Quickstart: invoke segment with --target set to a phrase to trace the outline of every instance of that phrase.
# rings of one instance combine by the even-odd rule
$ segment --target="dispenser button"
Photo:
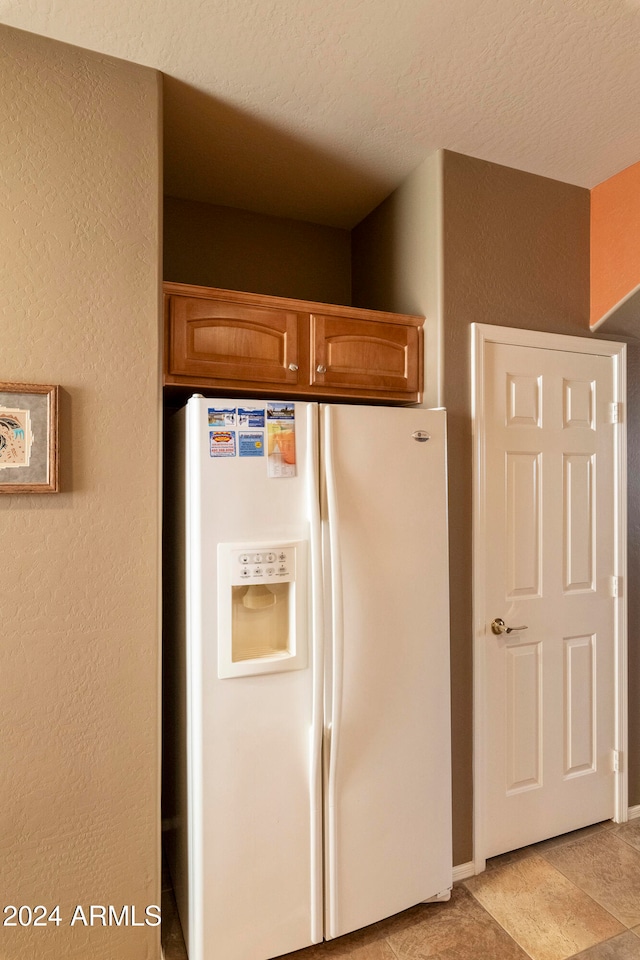
[[[286,561],[287,557],[286,553],[282,550],[278,555],[278,560],[282,561]]]
[[[256,566],[253,571],[253,575],[254,577],[258,577],[262,576],[263,572],[263,570],[261,566]]]
[[[265,558],[266,562],[271,563],[275,562],[276,558],[276,554],[274,552],[270,552],[266,554]]]
[[[268,567],[266,570],[266,575],[270,577],[274,576],[275,570],[273,567]]]
[[[261,553],[255,553],[253,557],[253,562],[257,564],[259,564],[263,562],[263,557]]]
[[[288,572],[286,565],[283,563],[281,563],[278,568],[278,574],[282,576],[282,575],[286,575]]]
[[[250,572],[248,567],[244,566],[241,570],[240,572],[240,576],[245,578],[250,576]]]
[[[239,562],[242,564],[247,564],[249,563],[251,559],[249,555],[247,554],[241,554],[239,557]]]

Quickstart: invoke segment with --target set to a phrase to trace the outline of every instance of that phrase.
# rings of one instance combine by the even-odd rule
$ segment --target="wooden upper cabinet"
[[[228,300],[174,295],[168,297],[169,345],[167,375],[203,379],[250,381],[256,380],[294,388],[299,384],[298,317],[295,311],[241,303]]]
[[[312,383],[320,387],[333,387],[357,391],[363,389],[414,395],[420,392],[420,366],[419,359],[420,331],[416,326],[403,323],[329,316],[312,313],[311,317]]]
[[[165,383],[214,390],[300,397],[368,399],[392,403],[418,402],[422,395],[422,318],[166,282],[165,287]]]

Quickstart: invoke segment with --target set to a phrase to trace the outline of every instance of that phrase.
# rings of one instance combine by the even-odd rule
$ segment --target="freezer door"
[[[332,636],[326,647],[325,819],[325,937],[332,938],[386,917],[447,890],[452,884],[450,764],[448,569],[444,411],[338,406],[321,407],[323,482],[322,512],[326,550],[325,584],[329,584],[326,617]]]
[[[192,399],[187,407],[187,602],[188,606],[187,675],[189,886],[187,928],[190,960],[264,960],[308,945],[321,938],[321,848],[320,772],[313,756],[314,705],[318,698],[312,639],[314,613],[309,590],[309,571],[312,565],[313,499],[317,497],[317,408],[310,404],[291,404],[295,417],[270,430],[270,402]],[[269,453],[276,452],[276,463],[269,465]]]

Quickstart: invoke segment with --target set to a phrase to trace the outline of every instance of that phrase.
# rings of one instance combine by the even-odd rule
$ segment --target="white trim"
[[[629,695],[628,639],[627,618],[627,597],[629,590],[629,579],[627,575],[627,412],[626,408],[627,392],[627,344],[621,344],[614,360],[614,389],[617,401],[621,406],[622,415],[618,417],[618,423],[614,425],[616,449],[616,523],[617,540],[616,547],[617,575],[622,578],[622,590],[616,605],[616,749],[621,751],[623,760],[616,778],[616,821],[623,824],[629,817]]]
[[[624,344],[618,341],[551,333],[542,331],[507,327],[478,323],[471,324],[472,332],[483,346],[488,342],[510,345],[516,345],[610,357],[615,360],[622,351]]]
[[[485,820],[485,755],[484,698],[485,684],[483,647],[485,625],[481,615],[484,609],[483,563],[487,534],[481,492],[486,485],[484,453],[482,442],[485,415],[483,404],[485,381],[484,353],[486,344],[491,342],[609,357],[612,361],[615,400],[624,404],[626,397],[626,344],[617,342],[475,323],[471,325],[472,345],[473,508],[473,657],[474,683],[473,732],[474,834],[474,862],[477,873],[484,869],[486,848],[483,831]],[[616,466],[615,477],[616,545],[616,574],[622,577],[623,588],[616,604],[615,631],[616,666],[615,691],[616,706],[615,749],[619,750],[624,758],[628,758],[627,649],[627,595],[626,438],[626,419],[624,405],[622,422],[616,431],[615,448]],[[624,822],[628,817],[628,763],[625,759],[615,777],[615,822]]]
[[[619,349],[612,357],[614,364],[614,386],[615,400],[623,406],[615,428],[616,484],[616,548],[617,576],[622,578],[622,589],[616,603],[615,645],[616,665],[616,719],[615,748],[620,752],[623,759],[615,778],[616,787],[615,822],[625,822],[628,818],[628,641],[627,614],[628,577],[627,564],[627,461],[626,404],[627,392],[626,369],[626,344],[618,344]],[[613,342],[609,341],[609,346],[613,348]]]
[[[628,808],[627,813],[628,820],[640,818],[640,805],[636,805]]]
[[[640,284],[639,284],[622,298],[599,319],[594,323],[590,325],[591,332],[596,331],[600,326],[620,309],[627,301],[640,292]]]
[[[435,188],[435,203],[437,207],[437,238],[435,246],[435,261],[437,309],[436,313],[437,319],[437,407],[444,406],[444,151],[440,149],[437,153],[437,168]]]
[[[477,621],[485,605],[484,580],[478,573],[483,567],[482,553],[486,541],[485,531],[486,523],[480,519],[483,515],[481,492],[486,484],[486,467],[483,447],[481,439],[484,410],[483,403],[485,374],[484,367],[484,330],[479,324],[472,324],[472,364],[471,377],[472,399],[472,552],[473,691],[473,848],[474,862],[480,861],[480,872],[486,868],[484,825],[485,821],[485,775],[486,765],[485,748],[486,738],[483,703],[486,686],[485,661],[478,638],[483,632]]]
[[[469,862],[462,864],[453,867],[453,873],[452,878],[454,883],[475,876],[480,871],[476,870],[476,865],[474,861],[469,861]]]

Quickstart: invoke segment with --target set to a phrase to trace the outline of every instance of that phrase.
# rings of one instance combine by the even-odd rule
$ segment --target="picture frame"
[[[59,493],[58,442],[58,385],[0,382],[0,494],[15,493]]]

